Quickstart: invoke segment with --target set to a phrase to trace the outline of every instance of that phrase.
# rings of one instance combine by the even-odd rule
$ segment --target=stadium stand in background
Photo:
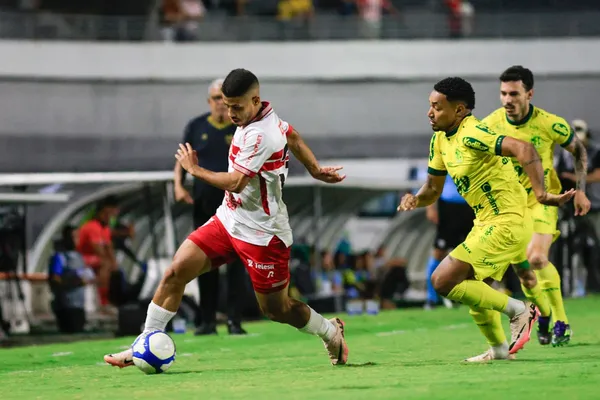
[[[172,158],[186,120],[206,110],[204,94],[208,83],[248,58],[250,68],[257,68],[265,98],[273,101],[278,112],[297,127],[320,159],[343,164],[349,179],[337,188],[313,184],[293,159],[285,193],[295,237],[292,266],[294,295],[305,299],[316,308],[330,311],[343,309],[350,298],[378,299],[383,307],[421,306],[425,298],[425,267],[436,231],[424,212],[396,213],[401,194],[418,188],[423,179],[430,133],[426,118],[426,98],[434,81],[447,73],[472,77],[477,95],[476,115],[483,116],[498,106],[498,74],[509,64],[524,63],[536,72],[536,102],[570,120],[584,118],[593,131],[600,119],[591,101],[600,89],[600,60],[592,58],[600,53],[600,13],[595,0],[470,1],[366,0],[176,1],[0,1],[0,51],[5,55],[0,70],[0,197],[3,241],[9,237],[20,256],[15,260],[16,276],[3,266],[1,313],[12,332],[44,332],[56,329],[47,277],[48,263],[65,225],[79,226],[93,215],[97,202],[116,195],[120,202],[118,222],[132,230],[117,253],[117,262],[132,285],[146,273],[139,297],[147,299],[178,244],[192,228],[190,209],[172,199]],[[563,286],[570,295],[585,295],[585,257],[573,257],[573,236],[578,247],[588,239],[563,228],[565,235],[559,243],[566,270]],[[112,313],[101,313],[93,281],[85,286],[85,309],[90,321],[85,330],[114,330],[119,320]],[[191,285],[188,292],[191,303],[183,312],[192,312],[199,293]],[[439,66],[439,58],[458,60],[447,72]],[[139,318],[140,312],[120,310],[122,320]],[[247,319],[259,315],[250,295]],[[573,222],[565,213],[563,227]],[[190,42],[184,48],[169,42]],[[25,216],[22,227],[14,217]],[[481,59],[471,59],[473,53],[482,53]]]

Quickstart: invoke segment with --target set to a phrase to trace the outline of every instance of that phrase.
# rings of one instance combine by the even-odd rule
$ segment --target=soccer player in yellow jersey
[[[585,194],[587,166],[587,153],[584,145],[575,135],[566,120],[530,104],[533,95],[534,77],[530,70],[521,66],[513,66],[504,71],[500,77],[500,97],[503,107],[493,112],[483,120],[490,128],[505,135],[533,144],[540,155],[547,189],[549,193],[559,194],[562,189],[559,179],[553,165],[553,154],[555,143],[561,146],[574,155],[576,170],[576,192],[574,197],[575,215],[584,215],[590,210],[590,202]],[[541,345],[548,345],[551,341],[553,346],[564,345],[570,341],[571,331],[562,299],[560,277],[554,265],[548,261],[550,246],[560,233],[557,229],[558,209],[541,204],[536,200],[529,177],[525,174],[521,163],[513,157],[512,163],[522,185],[528,193],[527,203],[533,220],[533,235],[527,251],[528,259],[537,277],[537,282],[520,274],[523,290],[528,299],[537,304],[541,314],[538,324],[538,339]],[[550,333],[550,314],[554,322],[553,334]]]
[[[560,195],[545,191],[542,163],[539,156],[532,144],[497,134],[470,114],[475,105],[475,96],[472,86],[462,78],[446,78],[436,84],[429,98],[430,107],[428,114],[434,134],[431,140],[427,181],[416,195],[408,194],[401,199],[400,210],[411,210],[417,207],[425,207],[435,202],[442,192],[446,173],[451,175],[459,192],[475,212],[474,226],[464,242],[454,249],[441,263],[432,276],[432,283],[437,292],[448,299],[468,305],[472,316],[490,345],[489,351],[466,361],[478,362],[496,359],[507,359],[522,348],[529,339],[537,314],[534,304],[512,298],[490,287],[486,282],[502,279],[510,263],[529,268],[526,250],[532,234],[532,220],[528,214],[525,190],[518,180],[509,157],[517,157],[530,179],[533,192],[540,203],[552,206],[562,205],[573,197],[574,190]],[[511,340],[509,345],[502,328],[500,312],[510,317]]]

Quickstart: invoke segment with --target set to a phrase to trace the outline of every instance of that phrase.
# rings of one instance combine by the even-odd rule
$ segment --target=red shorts
[[[246,267],[249,274],[255,291],[259,293],[267,294],[279,291],[286,287],[289,282],[290,275],[289,270],[289,263],[291,251],[278,237],[274,236],[268,246],[260,246],[248,243],[232,237],[227,231],[217,217],[212,217],[206,224],[197,229],[189,235],[188,239],[195,243],[209,257],[213,269],[225,264],[232,263],[238,256]]]

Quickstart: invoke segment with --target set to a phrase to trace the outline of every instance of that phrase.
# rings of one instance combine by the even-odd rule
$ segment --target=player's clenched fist
[[[399,211],[405,211],[414,210],[417,206],[417,197],[414,195],[409,193],[407,194],[406,194],[402,197],[401,202],[397,209]]]

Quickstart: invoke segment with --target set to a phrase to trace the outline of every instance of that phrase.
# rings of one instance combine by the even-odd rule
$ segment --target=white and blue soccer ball
[[[134,364],[143,372],[147,374],[158,374],[166,371],[174,363],[176,354],[175,344],[171,337],[166,332],[157,330],[149,333],[140,335],[135,341],[132,346]]]

